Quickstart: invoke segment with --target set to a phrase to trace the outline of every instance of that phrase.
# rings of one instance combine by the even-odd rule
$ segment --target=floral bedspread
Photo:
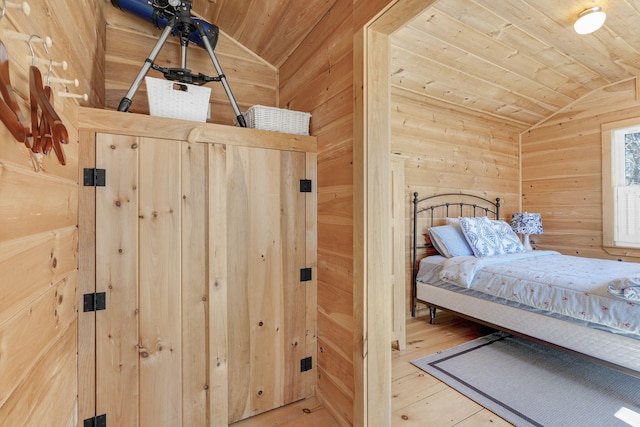
[[[633,294],[636,285],[640,283],[640,264],[562,255],[554,251],[531,251],[524,253],[483,257],[453,257],[443,262],[440,277],[444,280],[465,287],[542,309],[607,326],[640,335],[640,300],[635,300],[627,294]]]

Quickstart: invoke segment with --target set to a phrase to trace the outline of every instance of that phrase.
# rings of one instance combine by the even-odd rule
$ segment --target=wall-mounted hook
[[[0,21],[6,15],[7,9],[11,8],[12,9],[21,9],[24,14],[28,16],[30,15],[30,8],[29,4],[25,1],[26,2],[17,3],[11,2],[4,0],[2,0],[2,6],[0,10]]]
[[[10,39],[21,40],[28,42],[31,47],[31,43],[43,43],[47,51],[51,47],[53,42],[51,38],[47,35],[44,39],[39,36],[35,35],[29,35],[14,31],[5,29],[3,32],[3,36]]]
[[[20,9],[21,9],[23,13],[27,16],[31,15],[30,14],[30,8],[29,4],[25,1],[20,3],[9,2],[3,3],[5,4],[5,8]]]
[[[53,61],[46,59],[28,55],[26,57],[29,65],[34,65],[38,64],[51,66],[54,67],[60,67],[64,70],[68,70],[68,63],[64,60],[59,62]]]
[[[76,87],[79,87],[79,80],[77,79],[69,80],[71,79],[64,79],[56,77],[49,77],[48,81],[51,83],[55,83],[68,84],[72,85]]]
[[[85,94],[78,94],[62,91],[58,91],[58,95],[59,97],[68,98],[74,98],[83,99],[84,101],[88,101],[88,96],[85,92]]]

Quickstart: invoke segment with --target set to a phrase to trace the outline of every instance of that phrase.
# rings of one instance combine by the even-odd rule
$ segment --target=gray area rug
[[[432,355],[412,361],[414,365],[439,379],[504,419],[517,426],[573,427],[596,426],[640,426],[640,379],[546,346],[498,332]]]

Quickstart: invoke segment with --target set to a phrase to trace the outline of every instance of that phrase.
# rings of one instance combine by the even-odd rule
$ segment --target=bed
[[[636,376],[640,377],[640,263],[626,263],[610,260],[599,260],[563,255],[553,251],[526,251],[508,224],[500,219],[500,199],[493,201],[470,194],[443,194],[421,198],[415,192],[413,200],[411,261],[413,277],[411,301],[412,316],[416,316],[417,304],[424,303],[429,308],[431,324],[436,323],[436,309],[443,309],[503,331],[528,338],[579,354]]]

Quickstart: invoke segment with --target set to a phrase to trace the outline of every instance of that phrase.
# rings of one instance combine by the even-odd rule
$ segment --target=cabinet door
[[[305,226],[305,193],[300,193],[300,180],[305,178],[305,154],[286,151],[229,146],[227,150],[227,185],[228,245],[229,398],[230,422],[248,417],[302,398],[304,393],[300,361],[311,353],[305,347],[306,284],[300,281],[300,269],[306,267]]]
[[[223,425],[306,397],[309,377],[314,371],[300,373],[300,360],[310,354],[307,326],[306,284],[300,282],[300,269],[306,267],[305,200],[298,180],[305,178],[305,154],[276,150],[204,144],[106,134],[96,136],[96,168],[106,169],[106,186],[96,189],[96,291],[106,294],[106,309],[96,312],[96,414],[106,414],[110,424],[128,426],[190,426]]]
[[[189,368],[184,349],[191,351],[186,321],[189,314],[182,309],[190,291],[183,286],[182,249],[185,238],[183,208],[182,142],[109,135],[98,135],[96,147],[96,165],[106,170],[106,186],[96,190],[96,291],[106,293],[106,309],[96,313],[96,408],[97,414],[105,414],[113,425],[146,426],[182,426],[184,408],[189,388],[183,388],[183,368]],[[202,385],[208,381],[205,365],[197,378],[188,378]],[[205,283],[200,283],[201,296],[205,296]]]

